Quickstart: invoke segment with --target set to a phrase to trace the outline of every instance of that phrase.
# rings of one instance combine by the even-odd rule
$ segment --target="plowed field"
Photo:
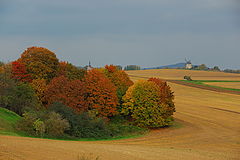
[[[84,153],[86,154],[93,153],[93,155],[100,156],[100,160],[164,160],[168,159],[173,160],[235,160],[240,159],[240,95],[229,94],[190,87],[173,83],[169,83],[175,93],[176,111],[174,116],[179,126],[175,128],[166,128],[153,130],[149,134],[139,138],[109,141],[93,141],[89,142],[71,141],[62,141],[42,139],[29,138],[6,136],[0,136],[0,160],[77,160],[77,156]],[[239,75],[233,75],[228,78],[225,74],[221,76],[226,80],[240,80]],[[133,74],[139,76],[145,76],[156,77],[155,73],[145,75],[140,71]],[[210,72],[206,72],[206,77],[213,80],[217,77],[211,77]],[[164,73],[165,75],[164,79],[171,79],[172,76],[167,77],[168,73]],[[139,79],[135,77],[134,80]]]

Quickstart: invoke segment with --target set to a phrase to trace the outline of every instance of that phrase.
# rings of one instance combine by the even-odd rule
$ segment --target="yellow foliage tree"
[[[35,91],[36,94],[40,102],[41,101],[43,104],[44,100],[44,93],[47,87],[46,80],[44,79],[36,79],[32,81],[31,84],[30,84]]]
[[[127,90],[126,94],[123,98],[123,102],[122,113],[129,116],[135,121],[137,125],[144,127],[160,127],[165,126],[171,124],[172,120],[173,120],[172,116],[173,112],[169,113],[167,109],[168,108],[167,104],[162,102],[161,99],[161,95],[159,92],[161,91],[158,85],[155,83],[151,81],[149,81],[141,80],[137,82]]]

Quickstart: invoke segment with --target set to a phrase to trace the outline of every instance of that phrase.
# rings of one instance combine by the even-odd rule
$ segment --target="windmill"
[[[193,67],[191,61],[186,59],[185,57],[185,63],[186,61],[185,68],[188,69],[192,69]]]

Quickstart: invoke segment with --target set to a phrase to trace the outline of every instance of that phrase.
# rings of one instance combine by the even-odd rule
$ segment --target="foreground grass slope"
[[[0,108],[0,134],[14,135],[18,135],[18,134],[15,129],[16,122],[21,118],[20,116],[15,113],[4,108]]]

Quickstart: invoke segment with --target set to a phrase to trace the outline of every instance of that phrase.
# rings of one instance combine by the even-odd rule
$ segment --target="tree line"
[[[43,47],[30,47],[25,50],[17,60],[6,64],[0,63],[0,107],[6,108],[15,112],[23,117],[17,125],[17,129],[24,131],[29,135],[40,136],[50,136],[54,137],[63,136],[68,136],[76,138],[96,138],[111,137],[142,130],[138,127],[152,128],[166,126],[171,124],[173,120],[172,116],[175,111],[174,98],[173,93],[167,83],[159,79],[153,78],[146,81],[139,81],[134,84],[123,70],[119,66],[107,65],[102,68],[94,69],[87,71],[86,69],[77,67],[68,62],[63,61],[59,61],[55,53]]]

